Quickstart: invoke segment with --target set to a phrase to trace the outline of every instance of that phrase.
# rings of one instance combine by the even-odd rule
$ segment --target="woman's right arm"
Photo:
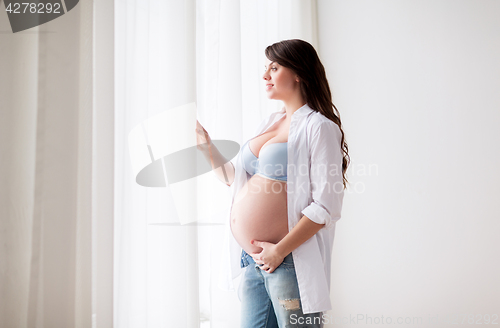
[[[197,138],[197,149],[201,151],[207,160],[210,164],[218,179],[224,183],[229,186],[233,183],[235,174],[235,170],[234,166],[231,161],[229,161],[222,155],[211,141],[209,134],[197,120],[197,126],[195,130]]]

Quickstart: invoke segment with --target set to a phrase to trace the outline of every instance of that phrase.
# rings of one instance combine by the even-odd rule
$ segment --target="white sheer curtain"
[[[0,13],[0,283],[0,327],[65,327],[112,327],[113,183],[113,64],[113,0],[85,0],[61,17],[37,27],[13,34],[2,3]]]
[[[278,1],[191,0],[181,1],[134,0],[116,0],[116,42],[115,73],[116,87],[115,246],[115,327],[237,327],[239,323],[239,301],[236,293],[223,291],[217,287],[223,236],[223,209],[207,214],[195,209],[196,223],[183,225],[170,187],[145,187],[137,184],[129,146],[130,133],[135,128],[143,126],[145,131],[152,126],[150,118],[156,118],[179,106],[196,102],[198,119],[214,139],[232,140],[241,144],[251,133],[266,114],[280,109],[282,104],[266,99],[262,82],[262,75],[265,63],[264,47],[284,39],[299,38],[309,41],[318,49],[316,26],[316,0]],[[224,185],[210,172],[212,196],[226,197]],[[148,152],[154,161],[161,149],[146,146],[155,142],[149,133],[144,132],[144,152]],[[201,208],[200,204],[207,195],[198,193],[193,207]],[[175,136],[170,136],[169,142],[175,142]]]

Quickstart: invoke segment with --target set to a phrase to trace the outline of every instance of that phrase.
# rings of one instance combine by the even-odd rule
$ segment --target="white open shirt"
[[[308,240],[292,251],[302,307],[303,314],[332,310],[330,294],[331,254],[335,231],[335,222],[340,219],[344,193],[343,189],[341,135],[339,127],[332,121],[320,113],[313,110],[306,104],[292,114],[288,135],[287,194],[288,226],[290,231],[305,214],[311,221],[326,225]],[[221,260],[221,266],[219,287],[226,290],[234,290],[233,280],[244,270],[240,267],[241,247],[234,238],[230,229],[230,213],[235,196],[251,176],[244,170],[240,151],[232,162],[235,169],[235,180],[228,188],[231,196],[231,205],[226,213],[225,226],[224,256]],[[286,115],[285,107],[280,111],[272,113],[260,123],[253,137],[263,134],[275,123]]]

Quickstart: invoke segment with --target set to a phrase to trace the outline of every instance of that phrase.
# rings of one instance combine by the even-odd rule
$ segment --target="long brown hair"
[[[292,70],[300,79],[300,87],[303,98],[311,109],[319,112],[337,124],[342,134],[341,141],[341,146],[343,153],[342,169],[344,190],[348,181],[346,177],[347,168],[350,162],[350,158],[348,152],[348,146],[345,140],[339,113],[332,101],[332,97],[329,85],[324,68],[314,47],[309,43],[300,39],[291,39],[278,42],[266,47],[265,54],[268,59]]]

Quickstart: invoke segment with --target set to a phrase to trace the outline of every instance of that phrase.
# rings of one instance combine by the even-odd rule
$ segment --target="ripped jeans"
[[[321,318],[322,312],[303,314],[293,260],[291,253],[286,256],[281,264],[271,273],[261,270],[259,264],[256,264],[252,257],[243,250],[242,251],[240,267],[245,268],[238,290],[238,296],[241,302],[241,328],[259,328],[318,327],[323,327]]]

